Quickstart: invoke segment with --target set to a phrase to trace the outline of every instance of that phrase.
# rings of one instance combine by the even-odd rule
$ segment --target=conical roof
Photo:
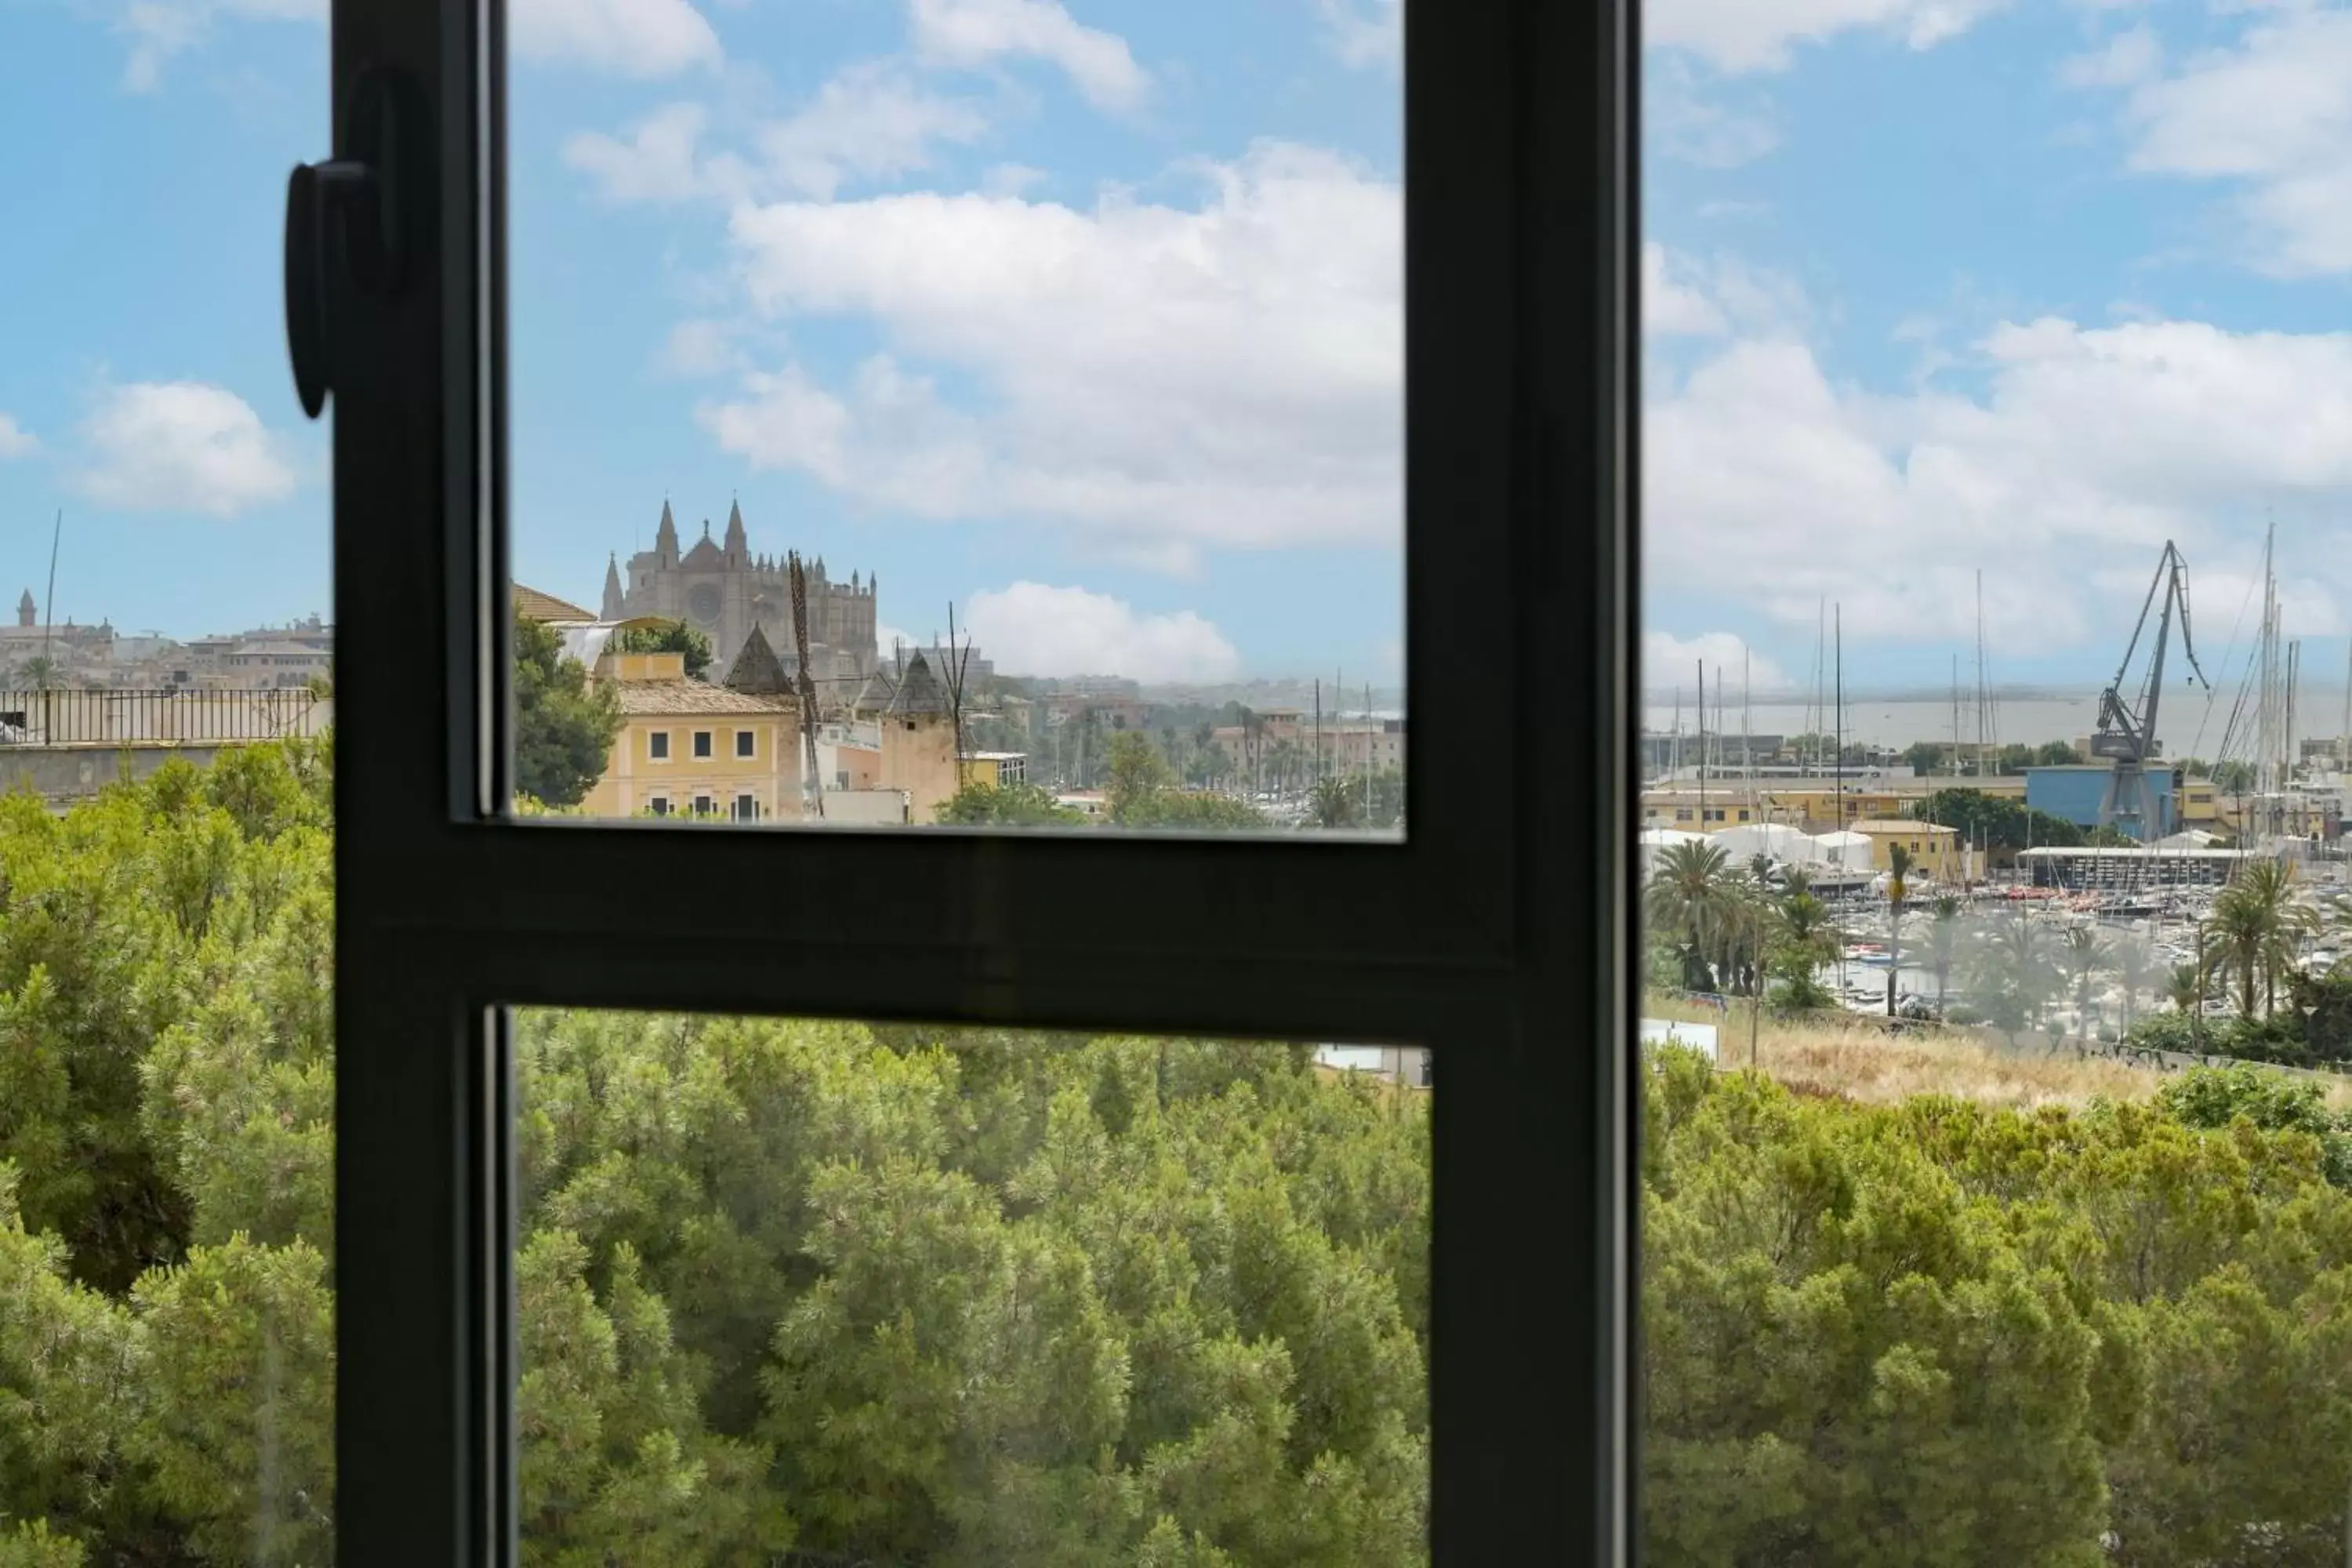
[[[919,650],[909,659],[887,710],[895,714],[946,714],[951,710],[947,689],[932,673],[922,654]]]
[[[868,676],[849,706],[857,713],[879,713],[888,710],[897,694],[887,674],[878,668]]]
[[[779,658],[765,637],[760,625],[756,621],[721,684],[735,690],[755,694],[777,694],[792,692],[793,687]]]

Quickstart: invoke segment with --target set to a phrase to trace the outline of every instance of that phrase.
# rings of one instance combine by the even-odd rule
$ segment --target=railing
[[[58,688],[0,691],[0,747],[127,744],[237,743],[313,735],[324,728],[331,714],[331,701],[307,689],[105,689]]]

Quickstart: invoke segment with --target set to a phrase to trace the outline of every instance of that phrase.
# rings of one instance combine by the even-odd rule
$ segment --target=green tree
[[[2092,925],[2074,925],[2066,930],[2058,942],[2058,960],[2072,979],[2074,986],[2077,1033],[2086,1037],[2091,1034],[2089,1016],[2091,982],[2095,975],[2108,970],[2112,955],[2110,946]]]
[[[1003,784],[969,782],[952,796],[935,807],[935,816],[940,823],[962,826],[1033,826],[1079,825],[1086,820],[1079,811],[1060,805],[1052,793],[1039,785],[1024,783]]]
[[[1959,952],[1960,922],[1964,908],[1958,898],[1950,894],[1939,894],[1929,908],[1928,951],[1929,964],[1936,976],[1937,988],[1937,1009],[1939,1017],[1946,1013],[1949,977]]]
[[[684,672],[688,679],[702,679],[712,663],[713,650],[708,636],[684,622],[669,621],[657,626],[625,627],[614,635],[610,645],[613,651],[625,653],[677,653],[683,655]]]
[[[2211,913],[2212,938],[2227,965],[2235,969],[2240,979],[2240,1016],[2255,1017],[2258,982],[2263,1016],[2273,1011],[2279,983],[2294,967],[2304,939],[2317,923],[2315,911],[2301,903],[2293,864],[2284,860],[2264,858],[2248,863],[2215,900]]]
[[[1970,956],[1970,987],[1980,1014],[2012,1040],[2017,1033],[2037,1025],[2057,983],[2056,967],[2042,929],[2021,914],[2011,913],[1994,919],[1981,933]]]
[[[1913,854],[1906,846],[1896,844],[1890,847],[1890,870],[1886,888],[1889,906],[1890,958],[1886,984],[1886,1013],[1891,1018],[1895,1012],[1902,949],[1902,931],[1909,893],[1908,879],[1914,868]]]
[[[1351,828],[1364,826],[1364,800],[1360,780],[1333,775],[1318,781],[1310,793],[1310,812],[1318,826],[1328,829]]]
[[[1658,854],[1645,885],[1644,908],[1649,925],[1677,942],[1685,988],[1706,993],[1717,989],[1715,966],[1734,918],[1733,873],[1724,851],[1711,843],[1696,842],[1670,845]]]
[[[617,698],[610,687],[592,682],[583,665],[562,656],[561,637],[551,628],[519,616],[515,620],[514,700],[516,789],[548,806],[576,806],[602,776],[621,722]]]

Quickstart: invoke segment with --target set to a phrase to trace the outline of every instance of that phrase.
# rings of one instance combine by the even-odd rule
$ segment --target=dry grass
[[[2095,1099],[2131,1100],[2152,1097],[2164,1076],[2154,1070],[2105,1058],[2050,1058],[2025,1051],[2014,1052],[1962,1032],[1930,1032],[1894,1036],[1862,1019],[1780,1023],[1767,1016],[1757,1032],[1756,1057],[1761,1069],[1798,1092],[1847,1099],[1864,1103],[1891,1103],[1920,1094],[1948,1095],[1992,1106],[2024,1110],[2047,1105],[2079,1106]],[[1647,1016],[1718,1024],[1721,1059],[1726,1067],[1743,1068],[1748,1060],[1749,1029],[1745,1009],[1736,1008],[1730,1016],[1653,996],[1645,1005]]]

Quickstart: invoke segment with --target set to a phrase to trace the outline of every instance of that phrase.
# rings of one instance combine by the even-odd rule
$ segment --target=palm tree
[[[2072,975],[2075,989],[2077,1031],[2087,1037],[2090,1032],[2088,1024],[2089,993],[2092,977],[2107,967],[2111,952],[2095,926],[2080,925],[2068,929],[2060,944],[2060,960]]]
[[[1971,956],[1971,987],[1984,994],[1986,1016],[2013,1041],[2016,1032],[2037,1023],[2055,977],[2042,928],[2014,912],[1991,923]]]
[[[2155,988],[2162,974],[2154,951],[2144,938],[2135,936],[2116,941],[2110,951],[2111,963],[2123,994],[2122,1033],[2127,1034],[2135,1024],[2138,996]]]
[[[1890,846],[1890,871],[1887,888],[1890,915],[1890,960],[1886,987],[1886,1013],[1890,1017],[1895,1015],[1901,960],[1901,932],[1908,890],[1907,879],[1914,864],[1912,852],[1901,843]]]
[[[1949,975],[1956,958],[1962,905],[1958,898],[1950,894],[1938,895],[1930,906],[1929,960],[1937,983],[1937,1014],[1940,1018],[1946,1011]]]
[[[2240,984],[2240,1012],[2244,1017],[2253,1017],[2257,978],[2261,980],[2264,1016],[2273,1009],[2280,975],[2293,967],[2303,940],[2316,925],[2315,912],[2297,900],[2294,867],[2284,860],[2263,859],[2250,864],[2215,900],[2211,924],[2226,965],[2236,968]]]
[[[1646,911],[1651,926],[1679,940],[1685,989],[1706,992],[1715,985],[1711,964],[1731,926],[1735,905],[1728,858],[1719,847],[1704,842],[1671,845],[1658,858],[1647,883]]]

